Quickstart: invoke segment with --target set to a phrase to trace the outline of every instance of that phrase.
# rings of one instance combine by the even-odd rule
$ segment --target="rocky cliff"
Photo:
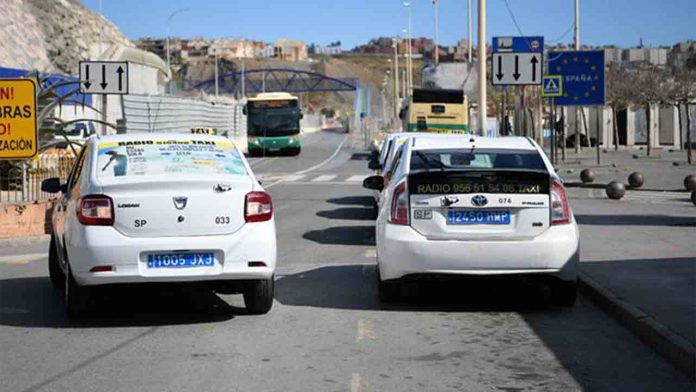
[[[88,9],[77,0],[3,0],[0,9],[0,66],[73,74],[77,74],[79,61],[89,58],[90,49],[98,43],[100,29],[103,28],[103,44],[105,48],[111,44],[133,45],[114,24]]]

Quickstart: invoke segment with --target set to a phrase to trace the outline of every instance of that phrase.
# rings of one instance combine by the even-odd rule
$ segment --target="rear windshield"
[[[98,145],[97,176],[101,179],[107,179],[119,177],[154,176],[163,176],[175,174],[210,174],[233,175],[246,175],[246,170],[241,157],[231,141],[223,140],[137,140],[139,141],[103,142]]]
[[[545,170],[545,166],[541,157],[537,151],[524,150],[466,149],[442,149],[440,150],[416,150],[412,152],[410,170],[412,171],[436,169],[512,169]]]

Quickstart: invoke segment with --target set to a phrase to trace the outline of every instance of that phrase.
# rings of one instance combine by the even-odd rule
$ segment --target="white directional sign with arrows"
[[[492,58],[492,71],[491,76],[493,85],[541,85],[542,81],[543,54],[536,52],[524,52],[520,53],[493,53]]]
[[[80,63],[80,78],[81,84],[80,92],[84,94],[128,94],[128,62],[102,61],[84,61]]]

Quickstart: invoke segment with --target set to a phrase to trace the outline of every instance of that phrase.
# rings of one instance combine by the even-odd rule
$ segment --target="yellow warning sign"
[[[32,79],[0,79],[0,159],[22,159],[34,157],[38,151],[38,144],[36,90],[36,85]]]

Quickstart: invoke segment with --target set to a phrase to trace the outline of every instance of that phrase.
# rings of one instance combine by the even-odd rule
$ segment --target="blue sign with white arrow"
[[[555,104],[561,106],[589,106],[605,104],[605,72],[604,51],[567,51],[563,52],[548,52],[548,73],[552,75],[560,75],[562,79],[562,94],[554,99]]]

